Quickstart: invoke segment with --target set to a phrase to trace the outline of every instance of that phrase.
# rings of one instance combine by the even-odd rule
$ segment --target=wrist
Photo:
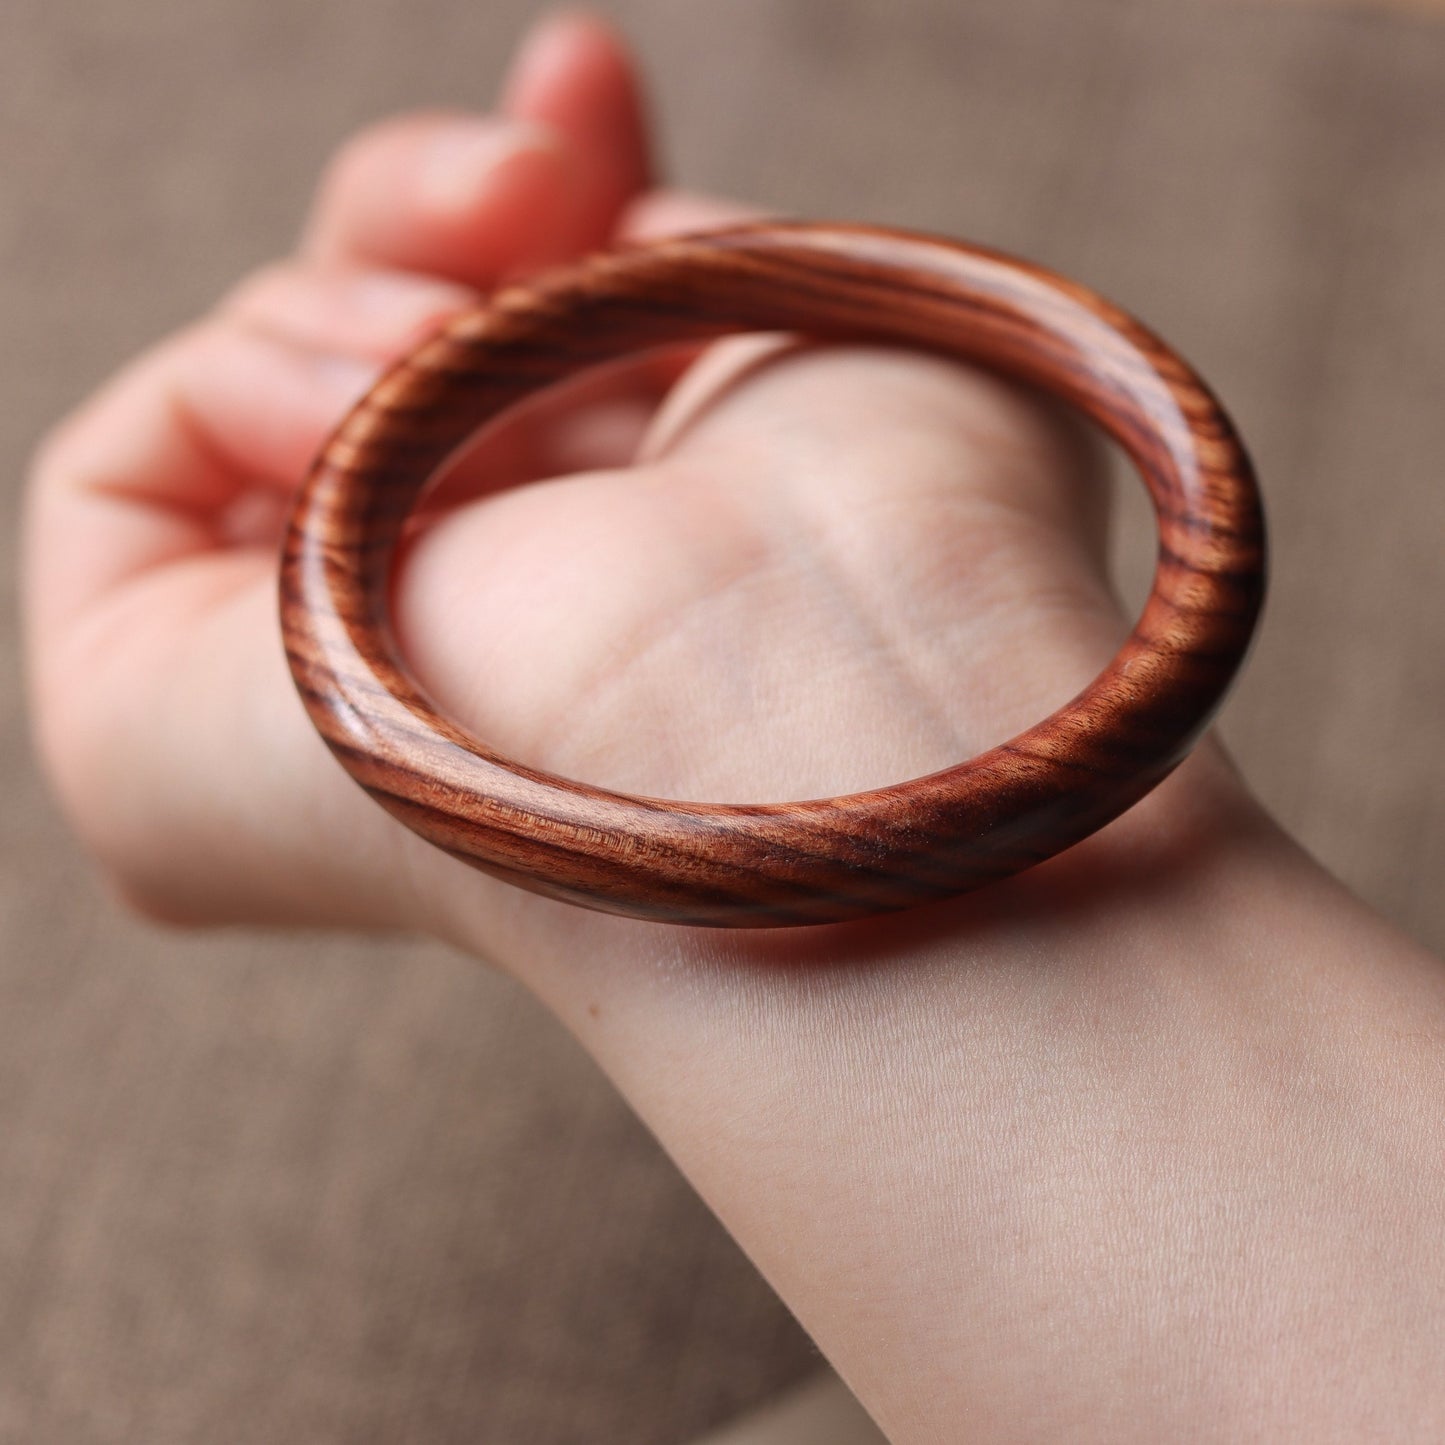
[[[417,898],[414,925],[540,989],[563,1017],[571,1020],[585,981],[570,968],[575,957],[628,959],[626,967],[645,974],[652,959],[680,965],[688,959],[700,973],[711,974],[724,958],[764,966],[772,958],[860,959],[877,954],[902,959],[913,946],[967,932],[977,918],[1058,911],[1069,899],[1085,899],[1093,910],[1118,903],[1139,904],[1178,883],[1192,883],[1201,867],[1228,853],[1284,840],[1213,739],[1207,738],[1178,771],[1115,823],[1056,858],[1017,877],[941,904],[888,914],[856,924],[782,929],[695,929],[629,921],[542,898],[424,849],[436,866]],[[558,967],[564,971],[555,998],[543,981]]]
[[[1126,1405],[1143,1435],[1207,1408],[1240,1422],[1316,1397],[1321,1420],[1338,1405],[1310,1374],[1322,1352],[1357,1349],[1384,1391],[1407,1383],[1359,1331],[1341,1241],[1409,1241],[1400,1261],[1414,1264],[1445,1222],[1395,1217],[1386,1161],[1425,1158],[1426,1111],[1410,1107],[1439,1066],[1391,1043],[1445,1019],[1439,988],[1406,946],[1301,855],[1250,800],[1220,755],[1208,749],[1119,824],[1041,869],[950,905],[859,925],[769,935],[657,928],[518,898],[508,962],[594,1054],[895,1440],[935,1440],[964,1407],[1008,1437],[1010,1419],[1066,1431]],[[1406,1268],[1360,1285],[1379,1309],[1429,1276]]]

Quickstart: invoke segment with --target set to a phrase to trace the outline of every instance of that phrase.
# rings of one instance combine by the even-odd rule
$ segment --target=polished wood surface
[[[500,877],[552,896],[613,912],[693,924],[772,927],[855,918],[951,896],[1031,866],[1099,829],[1155,786],[1184,756],[1218,706],[1249,644],[1264,592],[1263,517],[1249,462],[1227,416],[1194,372],[1148,330],[1083,287],[1006,256],[941,240],[872,228],[775,223],[612,253],[504,292],[452,322],[386,376],[338,429],[300,492],[284,548],[280,612],[290,667],[313,721],[345,769],[398,819],[440,847]],[[804,802],[731,805],[673,802],[604,791],[509,760],[443,717],[409,674],[391,639],[385,603],[393,553],[404,520],[430,478],[479,427],[531,393],[588,367],[654,347],[761,329],[794,331],[821,339],[904,344],[973,361],[1051,391],[1090,416],[1130,454],[1155,502],[1161,545],[1152,591],[1133,632],[1104,671],[1067,706],[1000,746],[936,774],[874,791]]]

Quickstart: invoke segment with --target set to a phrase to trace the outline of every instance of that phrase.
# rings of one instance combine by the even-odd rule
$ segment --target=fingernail
[[[297,358],[298,364],[318,398],[324,398],[323,405],[337,412],[345,411],[362,398],[376,381],[381,367],[376,363],[334,353],[314,351],[302,354]]]
[[[529,122],[464,120],[447,123],[428,138],[415,180],[423,201],[434,210],[455,211],[470,206],[501,169],[525,155],[559,155],[559,142],[546,128]]]
[[[566,9],[549,13],[533,23],[525,33],[508,68],[502,87],[502,110],[509,113],[518,102],[524,102],[535,88],[547,85],[556,71],[567,64],[573,40],[579,33],[596,35],[600,32],[610,42],[611,31],[602,20],[583,9]]]
[[[381,272],[363,272],[338,279],[338,295],[351,317],[356,318],[367,332],[389,342],[395,333],[412,329],[445,316],[466,304],[473,294],[462,287],[413,275]]]

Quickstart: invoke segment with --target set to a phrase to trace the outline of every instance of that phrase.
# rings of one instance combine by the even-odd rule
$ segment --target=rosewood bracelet
[[[297,498],[281,562],[281,620],[291,671],[315,725],[345,769],[388,811],[436,846],[512,883],[587,907],[679,924],[768,927],[853,919],[951,896],[1030,867],[1091,834],[1152,789],[1185,755],[1219,704],[1247,649],[1265,592],[1263,512],[1248,459],[1226,414],[1190,366],[1137,322],[1080,285],[998,253],[908,233],[843,225],[767,224],[620,250],[506,290],[457,317],[383,377],[327,443]],[[1152,496],[1160,533],[1153,589],[1132,634],[1103,672],[1070,703],[1020,735],[958,766],[878,790],[803,802],[753,805],[678,803],[598,789],[508,760],[443,716],[411,676],[391,634],[387,600],[393,553],[408,512],[448,458],[482,426],[528,395],[583,369],[641,351],[746,331],[793,331],[819,340],[900,344],[967,360],[1039,387],[1086,413],[1130,454]]]

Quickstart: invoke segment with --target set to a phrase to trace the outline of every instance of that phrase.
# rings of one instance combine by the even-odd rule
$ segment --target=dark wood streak
[[[1151,790],[1185,755],[1219,704],[1248,647],[1264,594],[1264,522],[1250,464],[1226,414],[1188,365],[1136,321],[1079,285],[1000,254],[925,237],[864,227],[772,224],[680,239],[604,256],[504,292],[454,320],[389,372],[347,418],[320,456],[298,497],[282,556],[281,621],[291,668],[310,716],[344,767],[384,808],[442,849],[515,884],[592,908],[673,922],[733,926],[802,925],[859,917],[951,896],[1029,867],[1091,834]],[[903,344],[983,364],[1054,393],[1095,419],[1133,458],[1156,505],[1161,547],[1153,590],[1134,631],[1105,670],[1070,703],[1028,731],[974,759],[932,775],[870,792],[797,803],[750,805],[676,803],[601,790],[510,761],[441,716],[397,655],[385,609],[392,555],[406,516],[437,469],[481,426],[527,395],[584,368],[646,349],[745,331],[785,331],[825,340]]]

